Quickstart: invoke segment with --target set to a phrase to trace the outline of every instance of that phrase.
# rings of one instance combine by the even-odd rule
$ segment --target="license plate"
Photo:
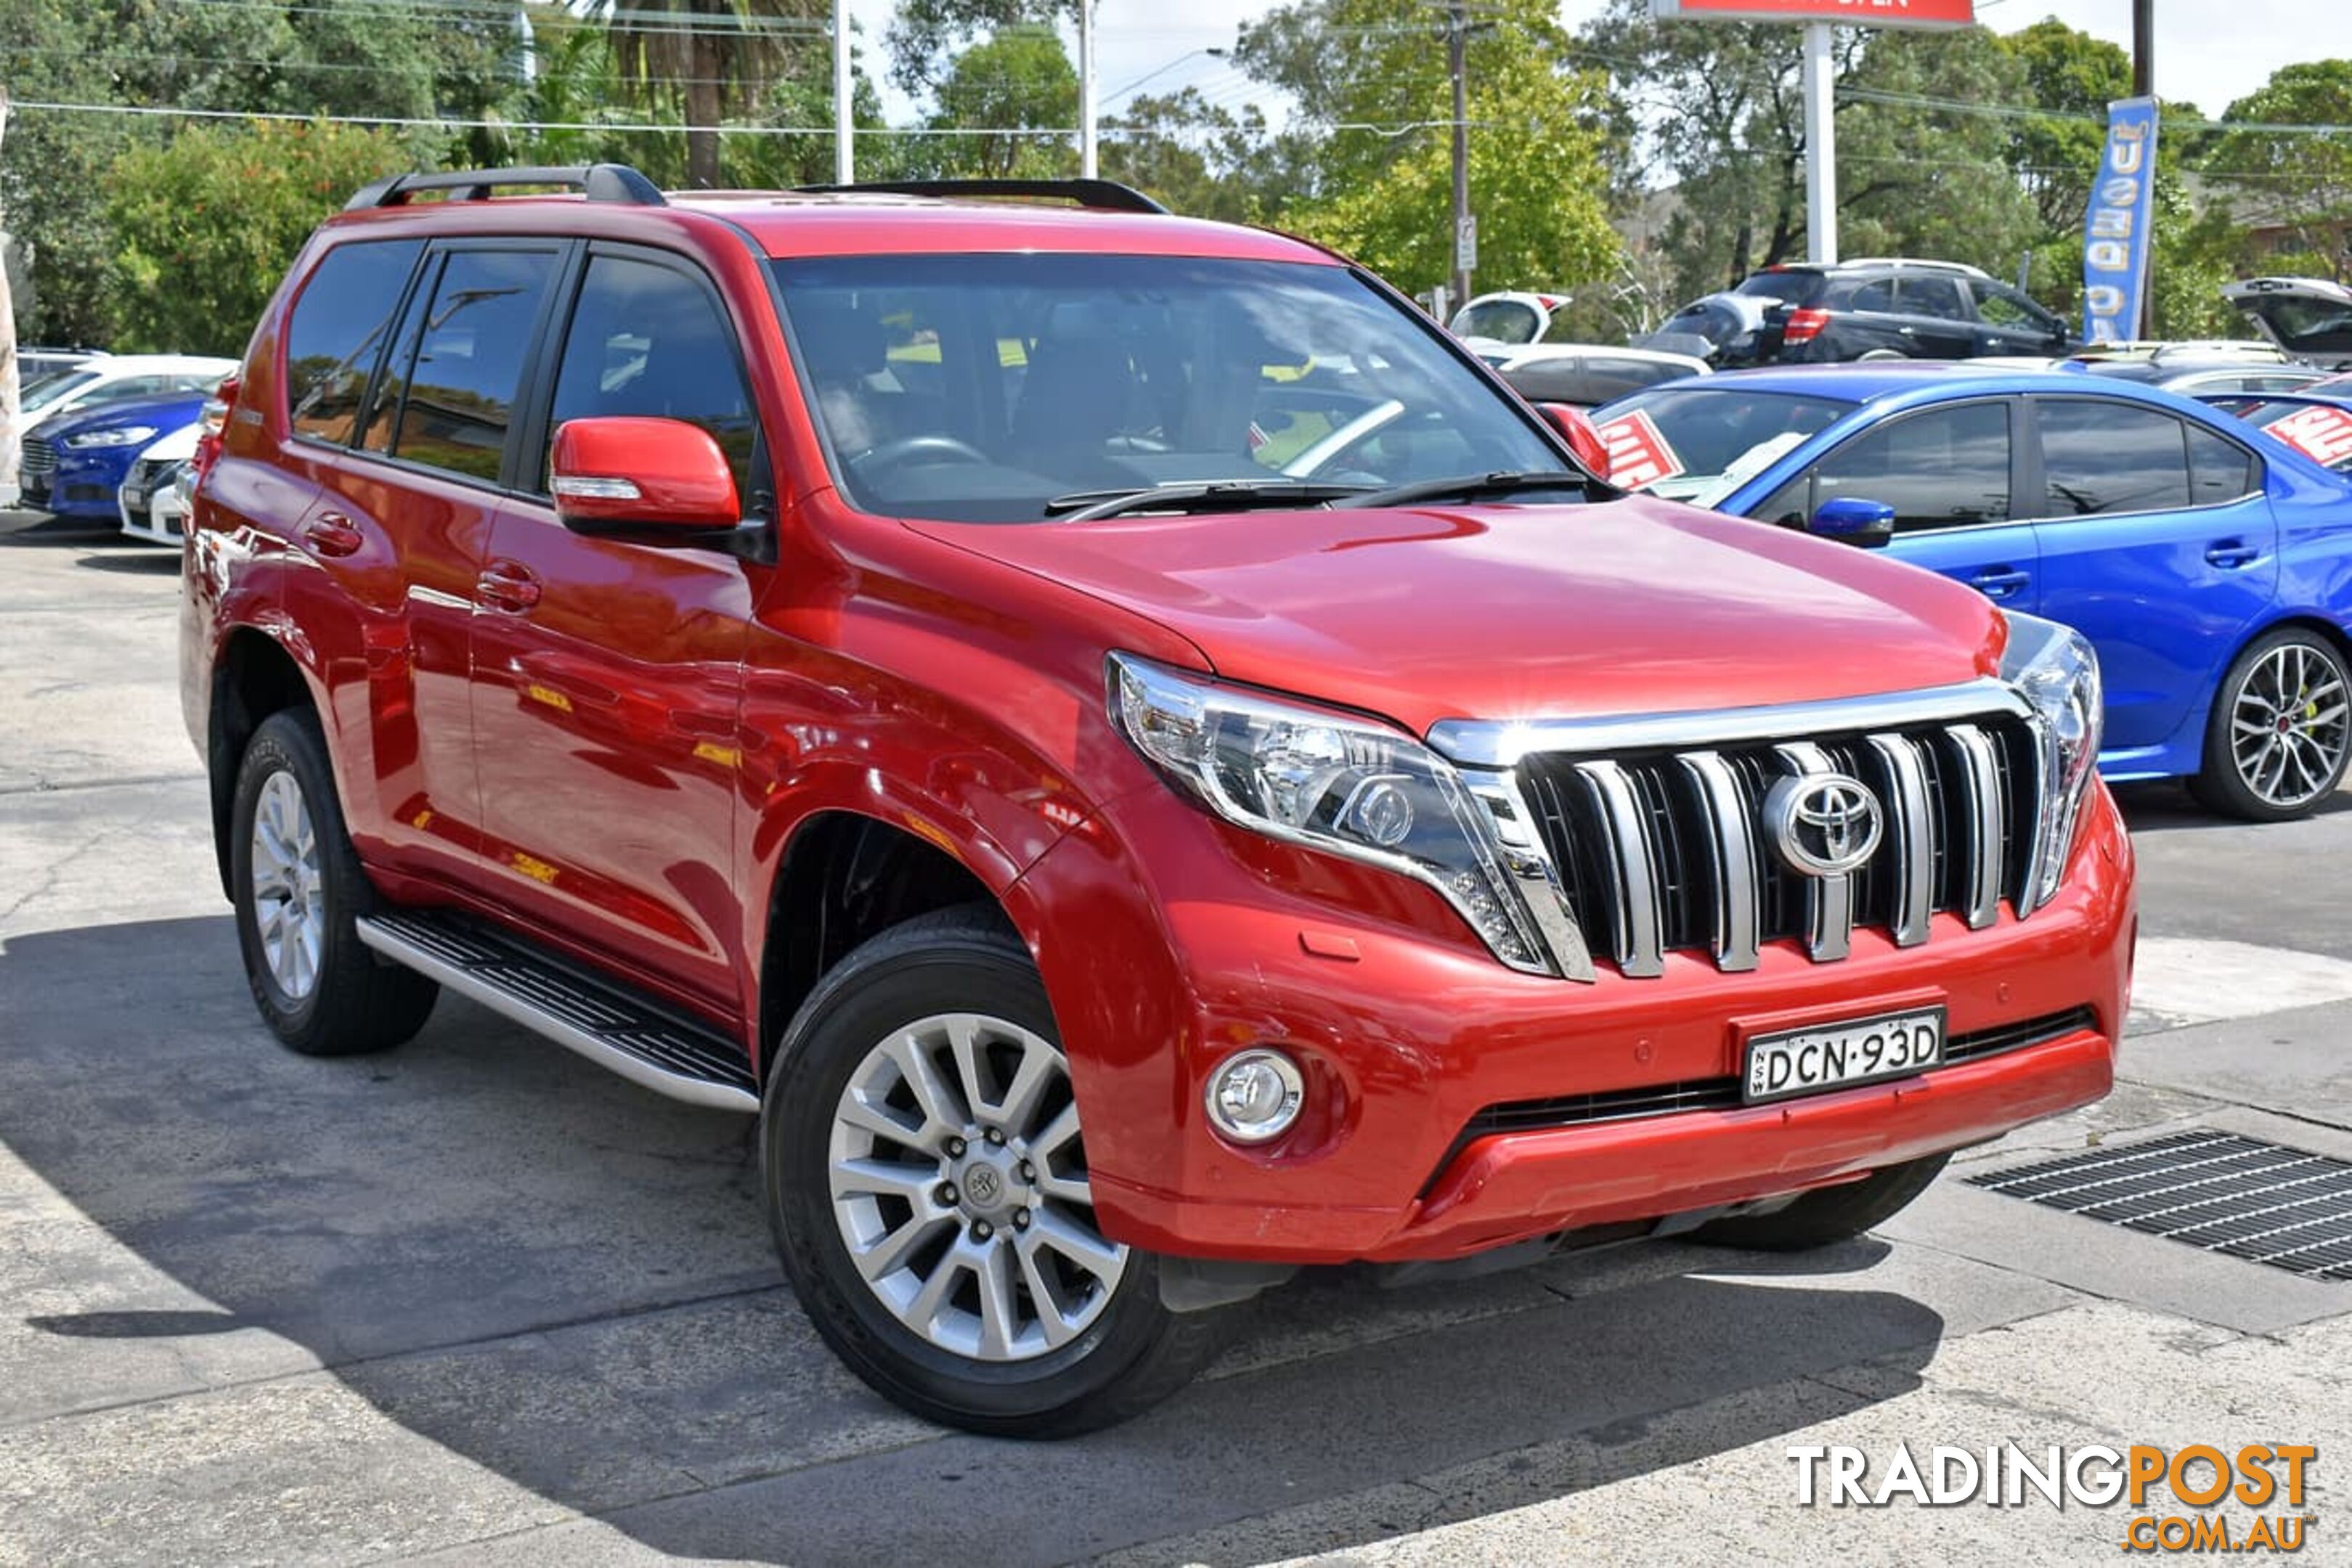
[[[1759,1103],[1913,1074],[1940,1064],[1946,1018],[1943,1008],[1927,1008],[1754,1037],[1747,1042],[1743,1096],[1748,1103]]]
[[[127,488],[122,493],[122,499],[125,506],[134,512],[143,510],[147,505],[149,497],[145,491]]]

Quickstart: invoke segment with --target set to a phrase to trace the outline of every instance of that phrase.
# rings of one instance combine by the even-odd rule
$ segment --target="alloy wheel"
[[[1129,1263],[1129,1249],[1105,1239],[1097,1224],[1066,1059],[1055,1044],[1005,1019],[957,1012],[923,1018],[875,1044],[853,1072],[835,1106],[827,1151],[833,1214],[852,1262],[873,1293],[901,1324],[935,1348],[982,1362],[1017,1364],[1046,1354],[1082,1336],[1104,1312]]]
[[[256,927],[269,976],[280,993],[291,1003],[304,1002],[318,984],[326,925],[325,894],[314,826],[302,790],[291,771],[281,770],[268,776],[255,803],[251,845],[251,894]]]
[[[2352,738],[2352,709],[2343,679],[2333,661],[2301,643],[2288,642],[2271,650],[2250,668],[2233,700],[2231,732],[2232,758],[2242,781],[2257,799],[2274,809],[2290,810],[2309,804],[2336,780]]]

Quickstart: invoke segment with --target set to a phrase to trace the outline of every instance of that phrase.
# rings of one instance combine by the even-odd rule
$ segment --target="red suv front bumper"
[[[1517,974],[1495,962],[1427,889],[1324,857],[1302,856],[1209,821],[1163,790],[1133,795],[1044,856],[1018,890],[1073,1063],[1099,1216],[1111,1237],[1172,1255],[1304,1263],[1454,1258],[1585,1225],[1648,1218],[1799,1190],[1978,1142],[2105,1095],[2126,1002],[2134,920],[2130,848],[2111,800],[2095,789],[2063,891],[2033,917],[1975,931],[1941,915],[1925,946],[1900,950],[1876,932],[1856,931],[1850,958],[1817,965],[1788,944],[1769,947],[1757,972],[1726,975],[1702,956],[1675,955],[1662,978],[1632,980],[1607,971],[1591,986]],[[1947,1008],[1948,1038],[2000,1048],[1910,1078],[1775,1103],[1529,1128],[1528,1103],[1720,1083],[1738,1072],[1748,1034],[1930,1004]],[[1308,1104],[1295,1130],[1268,1151],[1235,1149],[1209,1130],[1201,1103],[1208,1072],[1234,1049],[1279,1043],[1306,1065]],[[1498,1106],[1514,1130],[1478,1134],[1482,1113]]]

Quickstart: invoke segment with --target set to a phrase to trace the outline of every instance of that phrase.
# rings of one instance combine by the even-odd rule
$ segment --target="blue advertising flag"
[[[2152,97],[2111,102],[2105,146],[2089,199],[2084,255],[2084,340],[2089,343],[2131,340],[2138,337],[2148,276],[2158,129],[2158,104]]]

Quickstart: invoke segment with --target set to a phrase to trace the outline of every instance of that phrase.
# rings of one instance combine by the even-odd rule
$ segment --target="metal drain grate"
[[[2352,1163],[2230,1134],[2193,1131],[1969,1177],[1972,1186],[2322,1281],[2352,1280]]]

